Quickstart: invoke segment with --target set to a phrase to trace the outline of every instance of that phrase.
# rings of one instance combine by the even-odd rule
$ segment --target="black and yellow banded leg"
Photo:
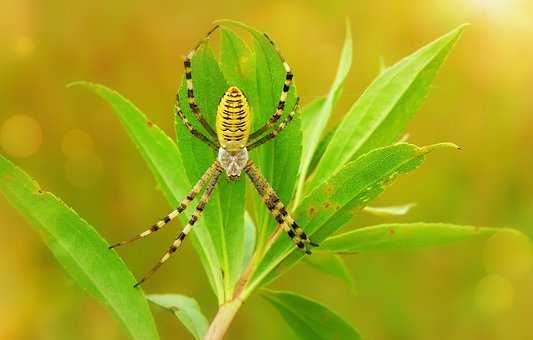
[[[215,131],[213,129],[207,122],[202,115],[198,106],[194,95],[194,91],[191,65],[192,59],[194,55],[203,44],[209,40],[210,36],[219,26],[217,25],[210,31],[207,34],[191,52],[186,56],[184,60],[185,74],[187,89],[188,103],[190,107],[196,118],[211,136],[217,138]]]
[[[111,249],[116,247],[125,245],[142,238],[146,237],[151,234],[161,229],[171,221],[188,207],[191,202],[201,190],[204,185],[210,177],[211,177],[218,171],[218,167],[216,163],[211,166],[208,169],[202,176],[194,186],[192,190],[188,194],[180,203],[179,206],[163,218],[141,233],[130,239],[114,244],[109,247]]]
[[[284,58],[279,50],[276,46],[271,38],[266,34],[264,34],[265,36],[270,42],[275,49],[283,64],[284,69],[286,74],[285,79],[280,97],[276,111],[274,113],[264,125],[250,135],[251,142],[261,136],[264,132],[274,126],[276,122],[281,116],[284,110],[288,94],[293,78],[293,74],[289,65]]]
[[[250,160],[244,169],[265,204],[278,224],[286,231],[289,237],[296,246],[301,249],[307,254],[310,255],[312,246],[316,247],[318,244],[312,242],[301,227],[298,225],[287,211],[284,205],[268,182],[264,178],[254,163]]]
[[[280,132],[284,130],[287,125],[291,122],[299,109],[299,98],[297,98],[294,107],[288,115],[276,128],[266,135],[252,143],[247,146],[248,151],[249,151],[275,138]]]
[[[223,170],[218,161],[215,161],[213,174],[194,212],[190,218],[187,224],[171,245],[168,250],[151,270],[134,285],[135,288],[151,277],[172,255],[180,246],[197,221],[198,221],[202,214],[204,209],[208,202],[215,188],[219,178]]]
[[[213,149],[216,150],[218,149],[218,144],[214,142],[207,137],[196,129],[194,128],[190,122],[185,116],[182,111],[180,107],[179,100],[179,94],[176,99],[175,109],[175,113],[180,119],[190,133],[194,136]]]

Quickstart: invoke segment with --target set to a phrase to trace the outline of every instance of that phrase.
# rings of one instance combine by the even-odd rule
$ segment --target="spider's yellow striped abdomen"
[[[216,132],[220,146],[229,152],[235,152],[239,151],[245,147],[250,133],[250,109],[246,98],[244,94],[239,88],[232,86],[224,94],[219,104],[216,117]]]

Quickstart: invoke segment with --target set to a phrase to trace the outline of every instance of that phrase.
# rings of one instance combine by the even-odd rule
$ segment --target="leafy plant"
[[[490,235],[502,229],[427,223],[377,225],[356,229],[340,234],[334,234],[355,216],[364,211],[376,214],[398,215],[407,213],[411,205],[376,208],[367,205],[399,176],[414,170],[424,162],[428,154],[437,150],[458,148],[452,143],[442,143],[422,147],[397,141],[409,120],[420,107],[437,72],[464,29],[460,26],[392,66],[383,70],[355,103],[338,126],[328,132],[324,130],[341,92],[352,62],[352,44],[349,25],[336,77],[327,95],[307,105],[291,125],[275,140],[250,154],[284,202],[292,202],[293,215],[305,231],[321,245],[311,257],[306,257],[280,234],[260,199],[254,195],[251,213],[245,211],[246,184],[244,177],[237,183],[222,182],[205,212],[205,217],[195,225],[191,239],[219,305],[219,309],[210,325],[194,299],[176,294],[147,296],[150,301],[173,312],[196,339],[221,339],[241,305],[255,291],[271,283],[301,260],[316,269],[344,280],[350,287],[354,283],[340,255],[353,252],[380,251],[438,245]],[[41,191],[28,176],[0,155],[0,191],[42,234],[47,245],[72,278],[114,312],[134,339],[157,339],[158,335],[141,290],[133,289],[134,278],[114,251],[109,251],[106,243],[90,225],[52,194]],[[263,34],[242,23],[225,20],[221,22],[220,56],[205,44],[192,60],[197,99],[208,122],[213,125],[218,100],[229,85],[236,85],[246,93],[254,114],[254,129],[263,123],[275,109],[284,78],[283,66],[275,50]],[[70,86],[82,86],[92,91],[109,103],[149,166],[170,205],[174,207],[215,157],[214,153],[188,134],[180,121],[176,122],[176,143],[154,124],[131,102],[118,93],[101,85],[79,82]],[[316,339],[341,338],[359,339],[357,330],[332,311],[317,302],[291,292],[281,292],[263,289],[262,294],[280,313],[299,337]],[[252,35],[251,46],[239,37],[233,29],[240,29]],[[291,107],[297,98],[294,85],[290,90],[287,107]],[[185,115],[201,131],[188,107],[183,107]],[[186,87],[183,79],[178,94],[186,102]],[[179,216],[182,223],[188,218],[186,213]]]

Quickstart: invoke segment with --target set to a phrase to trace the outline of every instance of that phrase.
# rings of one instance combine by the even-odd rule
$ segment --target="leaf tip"
[[[471,25],[470,23],[463,23],[448,33],[449,36],[453,36],[453,37],[452,41],[456,41],[462,34],[467,27]]]
[[[467,27],[473,25],[469,22],[466,22],[464,23],[460,25],[459,25],[457,29],[462,30],[463,30]]]
[[[347,54],[350,54],[346,57],[349,57],[349,65],[351,65],[353,49],[353,42],[352,35],[351,26],[350,22],[348,18],[346,18],[345,25],[345,36],[343,50],[345,50]],[[343,52],[342,55],[344,54]]]
[[[217,19],[212,22],[214,26],[215,25],[233,25],[247,30],[251,30],[252,28],[246,24],[239,21],[234,20],[230,19]]]
[[[351,30],[351,23],[349,17],[345,17],[345,34],[347,38],[352,39]]]
[[[438,143],[426,146],[420,148],[420,152],[421,154],[425,154],[433,151],[439,149],[446,149],[450,148],[458,150],[463,150],[459,146],[453,143],[449,142],[445,142],[441,143]]]
[[[89,86],[93,85],[92,83],[85,81],[74,81],[65,85],[65,87],[69,89],[76,86]]]
[[[228,23],[232,22],[234,20],[228,19],[217,19],[213,21],[212,22],[213,25],[217,25],[221,24]]]
[[[519,237],[524,238],[529,240],[529,237],[525,234],[519,230],[512,227],[500,227],[502,228],[498,228],[497,233],[500,233],[512,235],[516,237]]]

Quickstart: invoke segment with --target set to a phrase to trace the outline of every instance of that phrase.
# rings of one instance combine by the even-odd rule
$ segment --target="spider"
[[[254,132],[250,133],[251,124],[250,109],[246,96],[238,87],[232,86],[227,89],[220,100],[216,115],[216,132],[203,117],[195,100],[192,75],[191,60],[200,47],[209,40],[211,34],[217,30],[218,24],[210,31],[184,59],[185,75],[187,87],[188,103],[195,117],[213,139],[205,135],[193,127],[180,108],[179,92],[176,96],[175,113],[190,133],[218,153],[217,158],[201,177],[188,194],[180,203],[177,208],[146,230],[131,239],[111,245],[110,249],[124,245],[147,236],[161,229],[185,210],[205,185],[205,190],[194,212],[183,229],[157,264],[133,286],[137,287],[154,274],[171,256],[181,245],[186,237],[200,217],[212,194],[222,173],[225,171],[230,180],[234,181],[239,179],[243,170],[250,179],[261,198],[280,227],[284,229],[293,243],[307,254],[311,254],[311,248],[319,245],[312,242],[303,230],[291,216],[271,186],[263,176],[258,168],[248,156],[248,152],[273,139],[292,121],[299,107],[298,98],[291,111],[279,125],[274,126],[284,112],[285,104],[292,81],[293,74],[288,64],[267,34],[264,34],[275,49],[283,64],[286,74],[277,109],[265,124]]]

